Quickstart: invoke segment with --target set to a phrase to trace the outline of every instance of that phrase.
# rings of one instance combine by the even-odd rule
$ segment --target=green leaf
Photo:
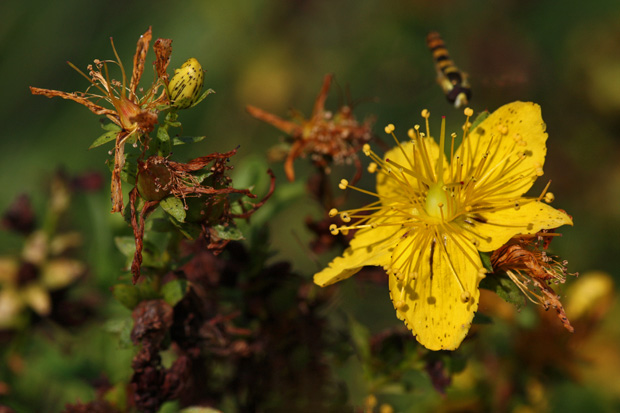
[[[161,156],[168,156],[171,151],[171,146],[170,137],[166,127],[159,127],[157,130],[157,140],[158,144],[159,152]]]
[[[209,89],[205,91],[195,103],[190,106],[191,107],[193,107],[200,103],[203,100],[210,94],[212,94],[216,92],[212,89]]]
[[[215,409],[211,407],[188,407],[183,409],[178,413],[222,413],[222,411]]]
[[[216,225],[212,227],[216,232],[218,237],[225,240],[230,240],[232,241],[244,239],[243,235],[239,229],[233,226],[229,225],[228,226],[222,225]]]
[[[174,230],[175,226],[171,223],[169,219],[161,218],[151,218],[147,223],[147,230],[151,230],[155,232],[168,233]]]
[[[117,247],[124,256],[133,258],[135,251],[135,239],[130,236],[117,236],[114,240]]]
[[[182,235],[188,239],[193,240],[197,239],[201,235],[202,231],[202,227],[198,224],[194,223],[181,223],[177,221],[172,217],[170,217],[170,221],[179,231]]]
[[[476,312],[473,319],[472,323],[475,324],[492,324],[493,322],[492,318],[480,312]]]
[[[191,143],[196,143],[201,141],[205,139],[207,137],[205,136],[187,136],[179,137],[181,136],[177,136],[172,139],[172,144],[176,146],[177,145],[181,145]]]
[[[113,296],[124,306],[130,310],[132,310],[137,306],[140,301],[140,295],[138,289],[132,285],[124,284],[116,284],[112,289]]]
[[[186,213],[185,206],[182,200],[173,196],[165,198],[159,203],[162,209],[180,223],[185,223]]]
[[[133,320],[130,316],[125,318],[119,319],[115,319],[107,321],[103,326],[104,331],[114,334],[119,336],[119,348],[124,349],[132,348],[133,344],[131,340],[131,333],[133,326]]]
[[[161,291],[164,300],[169,304],[174,307],[177,303],[183,299],[187,291],[188,287],[188,281],[179,279],[178,280],[174,280],[167,283],[162,286]]]
[[[485,269],[486,269],[488,273],[492,273],[495,271],[494,270],[491,263],[491,254],[489,253],[483,252],[479,252],[480,257],[483,265]]]
[[[523,294],[516,284],[505,274],[490,274],[480,282],[480,288],[488,289],[496,293],[501,298],[517,307],[520,310],[524,303],[524,298]]]
[[[164,122],[167,126],[172,127],[180,127],[181,123],[177,121],[178,117],[178,113],[175,111],[170,111],[166,116]]]
[[[360,323],[356,321],[353,317],[349,317],[349,323],[351,338],[354,344],[358,354],[362,361],[366,361],[370,359],[371,350],[370,349],[370,332],[367,327]]]
[[[487,111],[482,111],[484,112],[479,113],[473,122],[471,127],[470,128],[472,131],[482,122],[491,114]]]
[[[116,126],[117,130],[111,130],[101,135],[96,139],[93,142],[88,149],[92,149],[98,147],[111,141],[116,139],[118,132],[121,130],[117,125],[113,124],[112,125]],[[105,126],[104,129],[106,129]]]

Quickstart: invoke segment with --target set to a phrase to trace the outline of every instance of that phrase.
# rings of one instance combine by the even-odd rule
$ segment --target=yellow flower
[[[369,167],[370,172],[377,172],[377,193],[349,186],[346,180],[341,181],[341,189],[348,187],[373,195],[379,200],[362,208],[346,211],[330,210],[330,216],[339,215],[346,225],[331,228],[333,233],[358,229],[348,249],[313,277],[316,284],[326,286],[349,277],[367,265],[381,266],[388,272],[390,293],[398,318],[402,319],[420,343],[431,350],[456,350],[467,334],[479,301],[478,284],[486,275],[478,252],[494,251],[516,234],[531,234],[573,222],[568,215],[541,202],[541,198],[527,198],[522,196],[543,173],[547,137],[539,106],[530,102],[514,102],[500,108],[470,131],[469,117],[474,113],[469,108],[464,111],[467,117],[461,146],[455,150],[456,134],[451,134],[450,160],[445,157],[445,119],[442,120],[439,146],[432,138],[429,129],[429,111],[421,112],[426,122],[426,133],[421,133],[419,125],[409,131],[410,141],[401,144],[395,138],[393,125],[386,126],[386,132],[393,135],[398,145],[381,159],[366,145],[363,151],[375,161]],[[353,224],[347,225],[353,219],[359,219]]]

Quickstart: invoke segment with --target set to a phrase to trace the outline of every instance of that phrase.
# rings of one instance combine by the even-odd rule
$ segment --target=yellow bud
[[[204,73],[200,64],[195,58],[190,58],[180,68],[175,70],[175,74],[169,82],[168,89],[170,100],[172,106],[181,109],[185,109],[190,107],[199,99],[203,85],[204,79]]]

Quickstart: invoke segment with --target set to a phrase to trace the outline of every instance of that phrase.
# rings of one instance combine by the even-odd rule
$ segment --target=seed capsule
[[[169,82],[168,89],[171,105],[179,109],[185,109],[190,107],[199,99],[203,85],[204,79],[204,73],[200,64],[195,58],[190,58],[179,68],[175,70],[175,74]]]

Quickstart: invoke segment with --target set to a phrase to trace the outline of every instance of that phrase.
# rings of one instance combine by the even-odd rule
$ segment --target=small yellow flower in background
[[[515,102],[501,107],[470,131],[469,119],[474,111],[467,109],[462,144],[455,150],[456,133],[451,135],[450,160],[444,156],[446,144],[445,119],[442,119],[439,146],[431,136],[428,111],[421,112],[426,124],[426,134],[417,126],[409,131],[410,142],[401,143],[395,138],[393,125],[386,126],[386,133],[393,135],[397,145],[381,159],[366,144],[363,152],[374,161],[369,170],[377,173],[377,193],[349,186],[346,180],[341,181],[341,190],[349,187],[376,197],[376,201],[364,207],[347,211],[330,210],[330,216],[339,215],[345,224],[339,227],[333,226],[332,233],[358,230],[344,254],[331,262],[328,267],[314,276],[314,282],[320,286],[326,286],[351,276],[367,265],[382,266],[388,274],[390,293],[398,318],[403,320],[421,344],[432,350],[455,350],[468,333],[479,299],[478,285],[486,273],[478,253],[496,250],[517,234],[533,234],[541,230],[572,224],[572,220],[565,212],[557,210],[536,198],[522,197],[543,172],[547,136],[539,105],[529,102]]]

